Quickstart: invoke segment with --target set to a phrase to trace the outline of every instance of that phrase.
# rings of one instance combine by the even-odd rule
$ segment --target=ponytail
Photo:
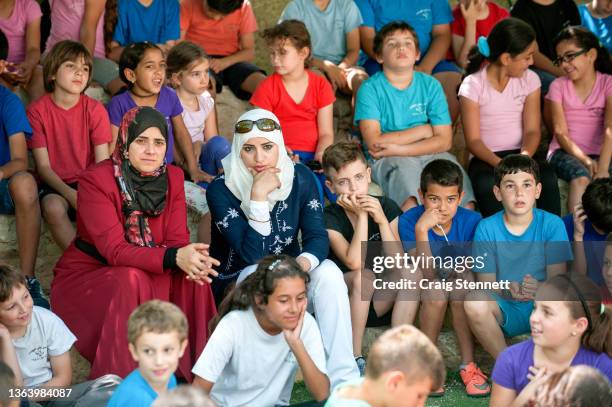
[[[103,30],[104,32],[104,39],[105,47],[107,54],[110,50],[110,45],[113,40],[115,28],[118,20],[118,0],[106,0],[105,9]]]
[[[209,322],[209,330],[211,335],[222,318],[230,312],[236,310],[245,310],[258,304],[267,304],[268,298],[275,290],[277,280],[284,278],[299,277],[308,285],[310,279],[310,275],[304,271],[292,256],[284,255],[270,255],[263,258],[259,263],[255,272],[250,275],[242,282],[234,287],[221,303],[218,309],[218,314]]]
[[[612,74],[612,62],[608,51],[601,43],[594,33],[583,27],[579,26],[571,26],[563,29],[553,40],[553,45],[555,49],[561,41],[571,41],[579,48],[586,50],[595,49],[597,53],[597,57],[594,63],[594,69],[599,72],[605,74]]]
[[[498,22],[493,28],[487,38],[482,37],[478,39],[478,44],[470,49],[468,56],[468,64],[466,68],[466,76],[474,73],[481,69],[485,62],[496,62],[503,53],[508,53],[513,57],[522,53],[535,41],[536,36],[532,27],[522,20],[515,18],[508,18]]]
[[[610,357],[612,357],[612,312],[609,307],[606,307],[602,304],[600,304],[600,313],[592,316],[592,326],[583,334],[582,341],[582,345],[598,353],[605,353]],[[596,304],[593,304],[595,309],[597,309]]]

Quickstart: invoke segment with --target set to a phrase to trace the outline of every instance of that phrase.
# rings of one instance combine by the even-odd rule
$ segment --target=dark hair
[[[93,62],[92,57],[89,51],[82,43],[69,40],[64,40],[57,43],[46,56],[43,61],[43,71],[44,87],[47,92],[53,92],[55,88],[55,80],[51,77],[55,75],[62,64],[67,61],[76,61],[82,57],[89,69],[89,73],[87,83],[84,89],[88,87],[92,80],[93,76]]]
[[[350,141],[340,141],[329,146],[325,149],[322,160],[322,166],[325,173],[328,178],[331,169],[338,171],[343,167],[348,164],[358,160],[363,162],[367,167],[367,161],[365,157],[360,144]]]
[[[198,45],[189,41],[182,41],[171,48],[168,53],[166,58],[167,68],[167,77],[170,78],[175,73],[179,73],[184,70],[188,69],[190,65],[204,59],[209,59],[209,57],[203,49]]]
[[[258,302],[262,304],[267,304],[268,298],[275,290],[277,280],[285,278],[298,277],[304,280],[306,286],[310,280],[310,275],[304,271],[293,257],[282,254],[280,255],[269,255],[264,257],[259,263],[255,272],[250,275],[233,289],[224,299],[219,306],[217,316],[212,319],[210,323],[210,332],[214,331],[218,323],[225,315],[234,310],[245,310],[251,307],[256,306]]]
[[[0,264],[0,302],[7,301],[11,296],[14,288],[22,285],[26,286],[26,281],[24,276],[20,272],[14,268],[5,264]]]
[[[132,88],[134,84],[128,80],[125,74],[125,69],[135,70],[143,58],[147,50],[152,49],[158,50],[163,54],[162,50],[155,44],[148,42],[138,42],[125,47],[122,52],[119,61],[119,74],[122,81],[127,84],[128,88]]]
[[[583,407],[601,405],[612,405],[612,388],[606,376],[598,369],[585,365],[578,365],[568,367],[561,371],[552,373],[543,380],[541,384],[537,386],[534,393],[524,406],[532,407]]]
[[[595,49],[597,53],[597,57],[594,64],[595,70],[605,74],[612,74],[612,62],[608,51],[601,43],[594,33],[583,27],[579,26],[571,26],[565,28],[559,32],[553,41],[553,45],[556,51],[558,44],[564,41],[571,41],[579,48],[586,50]]]
[[[302,21],[291,19],[289,19],[263,31],[262,36],[268,46],[270,46],[277,40],[289,40],[294,47],[300,50],[306,47],[309,49],[309,54],[305,62],[307,64],[312,54],[312,47],[310,35],[305,25]]]
[[[512,154],[503,158],[494,169],[494,175],[495,185],[500,186],[502,180],[505,175],[514,174],[521,172],[525,172],[534,176],[536,183],[540,183],[540,175],[539,166],[535,160],[528,156],[523,154]]]
[[[8,41],[6,36],[2,30],[0,30],[0,60],[6,60],[8,56],[9,50],[9,46]]]
[[[373,42],[373,50],[374,54],[380,56],[382,52],[384,41],[388,36],[398,31],[406,31],[410,32],[415,42],[416,50],[419,51],[419,41],[418,36],[415,30],[412,26],[405,22],[400,20],[395,20],[384,25],[375,35]]]
[[[443,159],[437,159],[428,163],[422,170],[420,178],[420,188],[422,193],[425,193],[430,184],[437,184],[445,187],[454,186],[458,187],[459,192],[462,192],[463,182],[463,174],[459,166],[455,163],[449,160]]]
[[[115,28],[118,20],[118,0],[106,0],[105,6],[104,23],[103,29],[104,31],[104,37],[105,49],[107,53],[110,51],[110,45],[113,40]]]
[[[210,9],[219,13],[223,15],[227,15],[236,10],[242,7],[244,0],[206,0],[207,5]]]
[[[535,41],[536,37],[535,31],[528,23],[516,18],[508,18],[498,22],[493,28],[487,38],[487,42],[491,53],[486,57],[480,53],[477,46],[472,47],[468,55],[468,63],[465,76],[469,75],[480,70],[485,61],[497,61],[503,53],[509,53],[511,57],[515,57],[523,52]]]
[[[604,308],[602,313],[602,298],[600,288],[586,276],[580,273],[575,272],[557,275],[551,278],[541,285],[536,294],[536,301],[546,300],[553,301],[563,301],[569,309],[571,317],[575,320],[581,318],[587,318],[588,326],[581,339],[583,346],[597,353],[605,353],[612,358],[612,318],[610,309]]]
[[[601,178],[593,181],[588,185],[582,197],[582,206],[587,217],[594,226],[606,233],[612,232],[612,178]]]

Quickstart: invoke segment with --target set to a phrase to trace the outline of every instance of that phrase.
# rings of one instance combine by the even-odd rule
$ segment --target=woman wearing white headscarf
[[[328,235],[325,228],[323,210],[315,180],[309,169],[302,165],[295,165],[287,155],[278,119],[273,113],[262,109],[254,109],[243,114],[236,123],[231,153],[223,159],[224,174],[215,179],[206,190],[213,224],[210,254],[221,262],[218,278],[213,281],[213,290],[217,303],[222,300],[228,285],[256,269],[252,266],[267,254],[286,254],[295,257],[302,268],[310,272],[311,280],[308,291],[309,310],[314,311],[321,331],[328,360],[328,370],[332,386],[359,376],[352,352],[350,312],[347,291],[341,272],[334,263],[326,259],[329,249]],[[299,231],[301,243],[297,240]]]

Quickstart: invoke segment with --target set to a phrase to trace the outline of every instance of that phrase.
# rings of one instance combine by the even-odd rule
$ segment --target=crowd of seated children
[[[285,255],[271,255],[263,258],[259,263],[256,270],[234,288],[220,306],[218,315],[212,326],[212,335],[194,367],[194,385],[203,388],[221,406],[266,406],[289,405],[296,372],[300,368],[306,388],[317,401],[325,400],[329,396],[330,382],[327,376],[326,357],[320,331],[313,317],[306,311],[308,300],[307,292],[310,276],[293,257]]]
[[[406,251],[412,255],[428,257],[435,256],[445,257],[451,248],[456,252],[452,256],[469,255],[471,247],[462,245],[473,240],[476,228],[481,218],[479,213],[458,206],[464,196],[463,185],[463,175],[458,165],[450,160],[437,159],[428,163],[421,172],[419,194],[422,204],[403,213],[395,226]],[[432,288],[421,291],[419,328],[436,344],[441,330],[448,303],[450,302],[453,329],[457,338],[461,355],[460,376],[466,388],[466,393],[471,396],[486,396],[490,391],[487,379],[474,362],[474,345],[464,308],[463,296],[467,293],[457,289],[452,292]],[[422,271],[422,278],[429,281],[449,281],[457,278],[473,280],[469,270],[447,273],[445,269],[423,266]],[[440,387],[431,395],[440,396],[444,395],[444,388]]]
[[[398,242],[397,228],[398,216],[402,213],[397,204],[386,196],[374,197],[367,194],[371,181],[371,170],[368,166],[360,145],[349,141],[341,141],[327,148],[323,156],[323,168],[325,172],[327,185],[337,197],[336,201],[325,208],[325,222],[330,244],[330,253],[328,257],[337,264],[343,273],[349,292],[353,338],[353,352],[362,377],[365,372],[365,359],[362,354],[362,343],[367,321],[384,321],[387,313],[392,310],[391,325],[396,326],[405,323],[413,323],[418,303],[415,296],[412,302],[394,290],[394,298],[388,295],[378,299],[373,298],[374,292],[371,282],[374,276],[371,270],[362,269],[362,242],[387,242],[390,254],[398,250],[390,242]],[[398,270],[398,279],[408,277],[409,273]],[[367,259],[365,265],[370,263]]]
[[[477,281],[510,281],[510,289],[495,290],[488,293],[475,291],[468,293],[464,304],[470,327],[476,338],[490,355],[496,359],[506,346],[505,337],[512,337],[530,332],[529,317],[533,309],[533,301],[538,285],[547,279],[566,271],[566,262],[572,258],[571,249],[562,220],[558,216],[534,207],[543,187],[540,182],[538,163],[526,155],[513,154],[503,158],[495,168],[495,179],[494,194],[502,203],[504,209],[479,222],[474,235],[474,254],[483,257],[484,266],[473,270]]]
[[[9,366],[15,376],[15,386],[36,387],[62,387],[71,389],[70,404],[64,405],[73,405],[78,402],[88,406],[101,407],[105,406],[120,378],[114,375],[107,375],[72,386],[72,368],[70,350],[77,339],[58,316],[46,309],[35,306],[26,286],[26,282],[22,274],[11,267],[0,265],[0,360]]]
[[[307,61],[311,58],[312,48],[309,32],[303,22],[296,20],[286,20],[264,31],[263,35],[269,48],[270,60],[276,71],[263,81],[252,96],[250,102],[257,107],[273,112],[279,119],[287,151],[294,161],[304,163],[315,172],[322,189],[326,191],[328,198],[334,201],[324,184],[324,176],[321,170],[322,157],[326,148],[333,143],[333,105],[335,98],[332,87],[327,80],[308,69]]]
[[[326,407],[357,406],[369,407],[382,405],[393,407],[397,406],[408,407],[424,406],[430,391],[442,385],[445,379],[446,373],[441,354],[434,344],[421,332],[413,326],[403,325],[391,329],[381,335],[372,345],[368,358],[365,377],[342,385],[336,388],[325,405]]]
[[[357,66],[359,56],[360,44],[359,26],[362,22],[360,11],[353,0],[293,0],[287,4],[280,17],[279,23],[285,20],[293,19],[303,21],[311,37],[312,49],[312,57],[310,61],[313,68],[323,73],[330,82],[335,90],[352,96],[352,106],[354,106],[356,94],[360,85],[368,77],[363,68]]]
[[[182,0],[181,5],[180,27],[181,39],[191,41],[201,46],[211,58],[210,64],[214,85],[212,89],[216,93],[220,92],[223,85],[227,85],[236,96],[246,101],[265,78],[265,72],[251,62],[255,59],[255,33],[257,29],[257,24],[253,10],[249,0]]]
[[[223,171],[221,160],[230,152],[230,145],[225,137],[218,135],[217,119],[214,100],[208,91],[210,58],[198,45],[188,41],[182,41],[171,49],[167,56],[167,75],[171,86],[173,86],[183,108],[182,117],[193,144],[194,160],[210,179]],[[185,193],[188,207],[197,211],[202,217],[199,223],[197,237],[198,242],[210,243],[210,216],[205,195],[205,188],[209,182],[202,181],[196,185],[190,182],[185,182]]]
[[[452,134],[451,121],[440,83],[434,78],[415,69],[415,62],[419,57],[420,41],[414,29],[406,23],[397,21],[390,23],[377,32],[374,39],[373,51],[382,66],[382,70],[363,83],[359,90],[355,111],[355,123],[358,124],[370,156],[376,160],[372,167],[373,178],[382,188],[384,192],[404,210],[417,206],[418,188],[419,184],[418,175],[427,163],[437,158],[449,159],[456,162],[456,158],[447,152],[451,147]],[[469,178],[464,174],[464,192],[463,205],[473,205],[474,198]]]
[[[27,287],[36,305],[49,309],[49,303],[35,274],[35,268],[39,242],[41,221],[39,204],[35,179],[27,170],[28,166],[27,141],[32,135],[32,130],[28,121],[24,107],[17,96],[4,86],[0,84],[0,152],[0,214],[15,214],[15,220],[20,270],[26,278]],[[8,47],[8,43],[4,34],[0,30],[0,72],[5,71]]]
[[[564,76],[555,79],[551,84],[546,99],[552,119],[553,138],[548,151],[548,159],[559,177],[569,183],[568,211],[572,211],[577,204],[591,178],[608,178],[612,172],[610,164],[612,153],[612,65],[608,51],[600,45],[599,41],[595,35],[582,27],[567,27],[553,39],[557,57],[554,63],[564,71]]]
[[[605,49],[612,52],[612,18],[610,18],[612,14],[612,5],[609,0],[592,0],[578,6],[581,21],[581,25],[596,35],[599,39]]]
[[[119,62],[121,54],[124,48],[132,44],[146,41],[156,45],[165,52],[180,38],[180,4],[175,0],[109,0],[106,4],[105,28],[109,31],[108,36],[112,35],[107,56],[114,61]]]
[[[507,348],[497,358],[492,374],[493,386],[490,405],[499,406],[510,406],[517,397],[527,399],[533,394],[542,375],[550,375],[571,366],[586,365],[598,369],[608,380],[612,382],[612,319],[609,309],[603,306],[599,289],[593,282],[579,272],[554,276],[541,285],[536,292],[534,309],[529,319],[531,338]]]
[[[4,74],[4,78],[13,86],[19,86],[28,92],[34,91],[33,73],[40,61],[41,51],[40,47],[41,39],[41,19],[42,13],[37,0],[2,0],[0,4],[0,28],[8,38],[9,50],[6,60],[9,64],[9,72]],[[33,94],[40,97],[40,92]]]
[[[360,29],[361,39],[361,47],[367,58],[363,65],[370,76],[381,70],[381,53],[376,51],[375,36],[384,26],[393,21],[402,21],[414,28],[415,40],[419,46],[420,53],[416,58],[414,70],[433,76],[441,83],[453,123],[458,116],[458,105],[456,95],[456,89],[461,79],[460,68],[452,62],[445,59],[451,46],[451,29],[450,24],[453,18],[451,9],[448,0],[403,0],[390,3],[380,0],[355,0],[362,14],[363,22]]]
[[[520,153],[532,157],[538,148],[541,137],[540,114],[540,82],[536,74],[528,68],[533,63],[533,56],[537,48],[534,32],[525,22],[512,18],[501,21],[495,25],[488,38],[481,37],[469,56],[469,64],[466,71],[467,76],[462,83],[459,90],[462,120],[468,149],[473,156],[469,164],[468,170],[474,189],[479,208],[484,217],[490,216],[502,209],[492,193],[494,183],[493,168],[507,155]],[[542,209],[558,215],[560,211],[558,184],[553,169],[543,161],[539,165],[543,191],[539,202]]]
[[[28,143],[32,151],[37,172],[42,181],[39,194],[42,214],[55,241],[61,249],[65,250],[75,237],[75,229],[71,222],[76,219],[78,178],[81,172],[91,165],[109,158],[109,142],[111,142],[111,130],[108,116],[103,105],[83,93],[92,80],[92,58],[86,47],[78,42],[66,40],[57,43],[44,60],[43,73],[46,94],[28,106],[27,113],[32,129],[32,137]]]
[[[108,407],[149,406],[161,394],[177,386],[177,381],[174,374],[185,351],[188,341],[187,337],[188,325],[187,319],[180,309],[174,304],[158,300],[152,300],[138,306],[131,314],[127,322],[128,346],[130,355],[139,366],[125,378],[114,392],[108,404]]]
[[[477,39],[482,36],[487,37],[496,23],[509,16],[509,12],[494,1],[490,0],[460,0],[458,5],[452,10],[454,20],[451,24],[452,38],[451,49],[453,58],[459,66],[465,69],[468,63],[468,55],[470,50],[476,43]]]
[[[574,255],[573,270],[587,275],[589,279],[601,288],[604,301],[609,304],[612,299],[610,293],[606,288],[606,284],[602,273],[606,238],[612,231],[612,178],[602,178],[593,181],[588,185],[581,199],[581,203],[577,204],[573,212],[562,218],[565,225],[569,240],[573,242]]]

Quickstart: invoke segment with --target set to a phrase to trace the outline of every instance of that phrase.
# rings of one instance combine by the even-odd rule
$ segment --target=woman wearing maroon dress
[[[208,255],[208,246],[200,243],[189,244],[182,171],[173,166],[165,166],[164,159],[168,139],[166,120],[154,108],[138,107],[126,113],[121,123],[117,147],[111,160],[106,160],[84,171],[79,181],[77,221],[77,237],[61,257],[54,270],[55,277],[51,289],[52,307],[77,337],[76,348],[92,364],[90,378],[112,373],[124,377],[136,367],[128,351],[127,334],[127,321],[130,314],[139,304],[154,299],[171,301],[182,309],[189,321],[189,344],[179,364],[178,375],[191,380],[191,369],[207,340],[207,324],[216,311],[210,287],[210,276],[217,276],[211,266],[220,264]]]

